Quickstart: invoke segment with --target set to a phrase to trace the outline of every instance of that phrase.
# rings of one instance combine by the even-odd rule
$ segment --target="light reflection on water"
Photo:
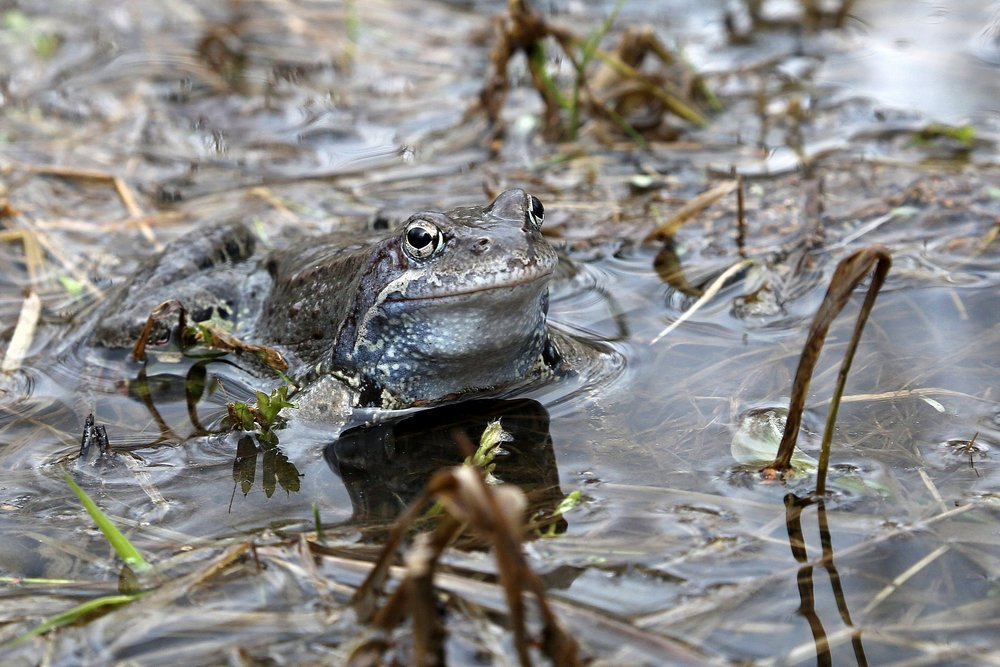
[[[989,0],[936,2],[932,3],[899,1],[857,3],[858,24],[847,39],[852,42],[844,55],[832,57],[820,78],[835,84],[844,85],[859,96],[874,97],[895,108],[918,111],[942,122],[957,123],[990,121],[995,131],[1000,117],[1000,69],[984,60],[980,36],[996,22],[996,3]]]

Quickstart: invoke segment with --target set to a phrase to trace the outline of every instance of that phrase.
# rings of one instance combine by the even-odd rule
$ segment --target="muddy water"
[[[263,2],[225,6],[172,2],[83,12],[75,3],[53,3],[44,15],[9,9],[0,37],[7,57],[0,128],[6,229],[29,229],[46,253],[32,278],[17,240],[0,244],[0,309],[5,347],[31,285],[44,307],[27,358],[0,383],[0,574],[12,578],[66,579],[0,589],[5,640],[80,602],[117,591],[119,566],[61,479],[62,464],[73,464],[84,418],[91,410],[106,427],[121,463],[111,470],[75,467],[77,478],[154,562],[171,563],[177,576],[206,568],[225,548],[254,539],[264,571],[247,564],[176,600],[139,601],[86,623],[4,650],[6,664],[102,662],[130,658],[142,664],[211,664],[238,654],[299,664],[339,661],[358,628],[339,610],[360,575],[343,561],[325,560],[314,579],[287,544],[311,528],[318,507],[330,543],[363,561],[383,536],[385,527],[435,468],[463,458],[450,436],[456,422],[474,439],[489,416],[500,415],[516,439],[497,474],[527,491],[532,512],[547,513],[571,490],[585,497],[548,538],[530,541],[528,554],[587,654],[614,664],[665,664],[684,656],[794,664],[885,664],[905,660],[973,664],[996,659],[998,494],[1000,263],[990,232],[1000,219],[998,71],[988,56],[991,4],[865,2],[842,30],[764,29],[747,45],[727,46],[719,9],[682,3],[625,3],[606,45],[629,23],[650,23],[707,73],[724,106],[704,129],[675,123],[676,141],[652,141],[647,149],[588,125],[577,143],[553,144],[539,136],[538,104],[521,63],[505,117],[511,128],[499,155],[490,156],[481,117],[463,118],[487,71],[491,5],[372,3],[331,7]],[[263,237],[366,226],[374,214],[482,202],[489,191],[524,186],[545,201],[547,229],[566,257],[552,294],[551,320],[564,331],[610,345],[624,360],[502,402],[422,414],[337,439],[343,425],[317,425],[292,415],[272,448],[220,431],[227,400],[248,400],[261,380],[221,359],[162,360],[146,367],[71,344],[106,290],[167,241],[233,215],[255,222]],[[813,480],[765,483],[730,455],[733,433],[745,409],[785,404],[804,335],[839,258],[876,241],[890,247],[895,262],[858,350],[834,439],[832,492],[822,505],[803,503]],[[745,176],[748,265],[691,314],[698,292],[742,259],[735,240],[736,202],[725,197],[682,227],[669,247],[639,241],[692,197],[730,177],[733,168]],[[834,326],[811,389],[806,430],[820,430],[856,305]],[[449,649],[453,663],[489,662],[484,618],[455,612]],[[973,124],[974,140],[919,134],[933,121]],[[596,26],[604,14],[558,5],[551,12],[567,25]],[[450,556],[458,572],[492,571],[492,563],[476,550]],[[135,204],[95,174],[53,173],[52,165],[121,176]],[[796,8],[790,3],[764,3],[778,20]],[[801,446],[814,456],[817,438],[806,432]]]

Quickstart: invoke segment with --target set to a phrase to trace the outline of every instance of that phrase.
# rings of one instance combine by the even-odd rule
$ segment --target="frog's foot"
[[[146,348],[151,339],[158,344],[167,343],[171,337],[180,340],[186,328],[187,312],[182,303],[174,298],[157,305],[150,313],[132,349],[132,357],[137,361],[144,361],[146,356]],[[168,327],[163,321],[175,313],[177,314],[177,323],[176,328]],[[173,336],[172,332],[177,332]]]
[[[88,463],[95,468],[106,468],[115,465],[117,455],[111,447],[104,424],[95,424],[95,417],[91,412],[86,419],[82,435],[78,461],[82,464]]]
[[[275,348],[247,342],[242,340],[230,332],[211,322],[205,323],[196,323],[188,327],[182,327],[181,334],[181,343],[184,348],[197,345],[224,352],[246,353],[252,355],[270,369],[283,373],[288,370],[289,364],[282,354]]]

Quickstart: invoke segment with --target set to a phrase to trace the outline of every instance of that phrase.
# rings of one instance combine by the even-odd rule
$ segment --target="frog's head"
[[[355,368],[365,379],[386,392],[397,404],[414,404],[511,384],[524,377],[542,355],[546,340],[545,318],[548,304],[548,282],[557,262],[556,254],[540,233],[543,211],[541,201],[519,189],[505,191],[486,207],[457,208],[448,212],[421,212],[410,217],[395,234],[374,247],[366,275],[362,279],[353,311],[338,331],[333,362]]]

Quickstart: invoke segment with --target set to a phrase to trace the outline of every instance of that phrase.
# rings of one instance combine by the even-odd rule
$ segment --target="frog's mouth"
[[[545,289],[554,269],[548,269],[543,271],[513,279],[502,281],[486,282],[464,288],[438,292],[429,292],[416,295],[409,295],[397,290],[385,297],[384,302],[421,302],[457,299],[471,295],[503,290],[519,292],[518,288],[537,285]]]

